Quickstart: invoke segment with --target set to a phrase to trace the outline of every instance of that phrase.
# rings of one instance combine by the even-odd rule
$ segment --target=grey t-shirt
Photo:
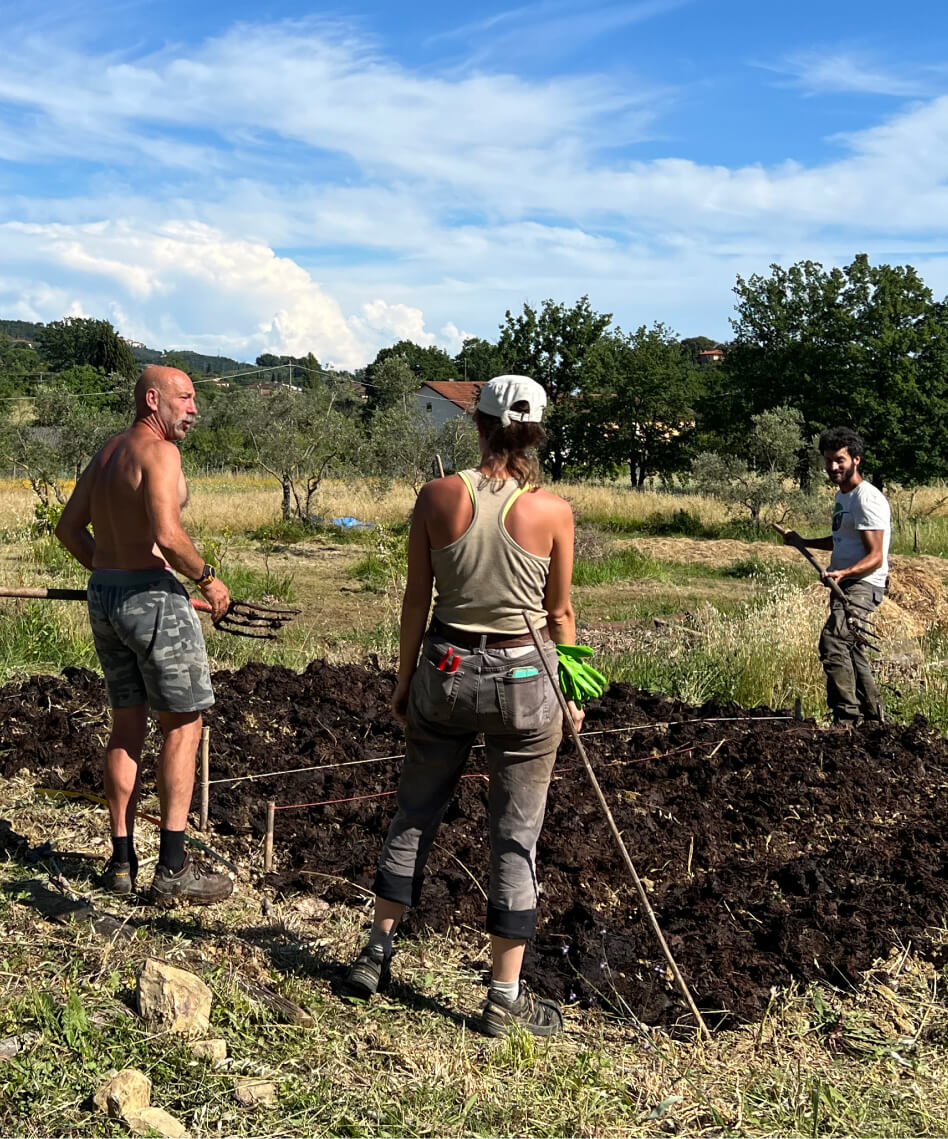
[[[859,531],[881,530],[883,534],[883,562],[880,568],[859,579],[873,586],[884,588],[889,571],[888,558],[891,529],[891,514],[889,505],[884,495],[868,481],[864,480],[850,492],[837,492],[834,507],[832,527],[833,548],[830,566],[831,570],[848,568],[863,558],[866,552]]]

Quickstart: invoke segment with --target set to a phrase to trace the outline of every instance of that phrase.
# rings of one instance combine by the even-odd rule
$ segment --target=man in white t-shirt
[[[818,443],[830,481],[837,485],[831,537],[803,540],[791,530],[785,537],[786,544],[802,541],[808,548],[833,551],[830,564],[823,581],[835,580],[845,593],[851,607],[863,621],[881,604],[888,582],[888,557],[891,529],[890,507],[882,492],[861,477],[860,468],[864,450],[863,439],[850,428],[838,427],[823,432]],[[830,613],[819,640],[820,655],[827,681],[827,698],[834,722],[855,724],[865,720],[883,720],[884,706],[872,675],[866,649],[855,641],[842,602],[831,595]]]

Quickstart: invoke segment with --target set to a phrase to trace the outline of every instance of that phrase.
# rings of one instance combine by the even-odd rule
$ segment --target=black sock
[[[112,837],[112,857],[115,862],[126,863],[130,862],[131,838],[127,836]]]
[[[174,874],[183,868],[185,860],[184,830],[174,831],[160,828],[159,863]]]

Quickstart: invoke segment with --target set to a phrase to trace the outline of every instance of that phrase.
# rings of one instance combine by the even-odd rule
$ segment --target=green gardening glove
[[[558,644],[556,648],[558,661],[558,669],[560,686],[567,699],[572,701],[578,705],[588,699],[598,699],[603,695],[608,683],[607,678],[586,661],[593,655],[593,650],[587,646]]]

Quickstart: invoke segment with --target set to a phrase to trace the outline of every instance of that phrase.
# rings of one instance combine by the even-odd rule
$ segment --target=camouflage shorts
[[[95,570],[88,584],[88,606],[96,650],[105,676],[111,707],[123,708],[146,703],[154,710],[184,713],[203,710],[214,704],[208,661],[201,626],[186,590],[173,574],[165,570],[119,571]]]

